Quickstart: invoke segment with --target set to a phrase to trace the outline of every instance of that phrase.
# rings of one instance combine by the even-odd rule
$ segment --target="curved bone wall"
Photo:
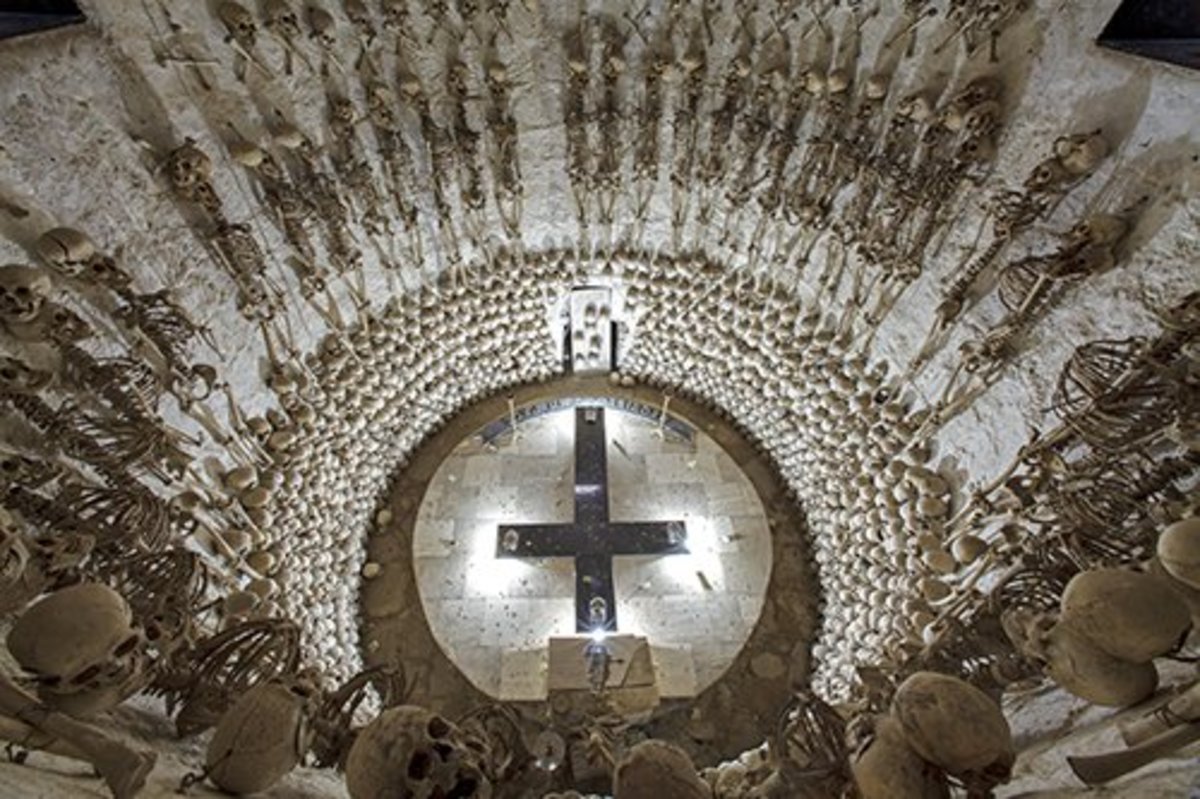
[[[53,279],[48,296],[90,322],[95,334],[77,343],[98,358],[155,350],[113,311],[136,304],[104,274],[78,271],[38,237],[60,225],[82,230],[129,274],[138,295],[169,288],[198,326],[175,365],[160,351],[148,359],[164,374],[185,363],[214,365],[211,393],[176,386],[156,412],[196,442],[179,444],[189,461],[139,472],[139,481],[165,500],[191,490],[212,533],[180,528],[226,572],[226,592],[269,577],[261,613],[288,613],[302,625],[307,656],[338,678],[361,664],[357,604],[366,537],[387,527],[374,513],[388,481],[427,434],[473,400],[562,370],[553,317],[568,289],[585,281],[611,284],[625,299],[622,376],[696,397],[724,412],[770,454],[808,516],[824,599],[824,629],[814,649],[814,686],[831,698],[849,694],[858,667],[891,659],[938,636],[937,620],[988,583],[981,576],[1013,551],[983,555],[962,542],[961,509],[973,490],[1000,474],[1034,430],[1053,426],[1056,378],[1075,348],[1092,340],[1158,334],[1160,313],[1196,287],[1198,81],[1191,73],[1097,50],[1091,43],[1116,3],[1067,6],[1049,2],[957,35],[944,16],[920,22],[912,48],[901,3],[872,14],[838,6],[789,18],[783,3],[651,4],[637,16],[623,3],[588,3],[585,30],[576,4],[510,2],[506,15],[437,13],[435,4],[368,3],[364,20],[329,0],[324,15],[271,16],[254,7],[255,30],[228,26],[201,3],[84,4],[90,26],[0,44],[0,261],[38,265]],[[3,350],[37,368],[59,373],[64,353],[44,329],[9,328]],[[44,453],[37,423],[9,406],[9,449]],[[63,371],[44,397],[88,403],[96,392]],[[258,487],[227,477],[237,467],[256,466]]]

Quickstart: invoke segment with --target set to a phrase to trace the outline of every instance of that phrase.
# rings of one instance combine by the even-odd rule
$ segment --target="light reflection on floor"
[[[516,442],[503,441],[499,448],[486,448],[473,438],[463,442],[439,468],[423,501],[413,538],[417,581],[426,615],[440,645],[478,687],[496,697],[513,700],[545,698],[545,642],[551,636],[575,634],[574,569],[570,559],[527,561],[495,558],[497,528],[503,522],[567,522],[573,520],[574,413],[566,409],[520,423]],[[687,521],[689,555],[618,557],[614,564],[619,630],[650,638],[664,695],[688,696],[719,678],[742,646],[759,616],[770,571],[770,540],[763,509],[748,480],[718,445],[702,433],[693,444],[662,438],[653,422],[611,409],[607,412],[610,515],[613,521]]]

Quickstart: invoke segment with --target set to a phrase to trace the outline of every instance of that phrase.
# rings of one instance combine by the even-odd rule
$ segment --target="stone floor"
[[[574,635],[576,623],[574,562],[561,557],[526,561],[495,557],[497,526],[505,522],[572,522],[573,516],[574,412],[563,409],[520,423],[515,443],[507,436],[496,445],[482,443],[478,435],[467,438],[446,458],[428,485],[413,532],[413,556],[420,598],[434,635],[445,652],[480,690],[499,699],[535,701],[546,698],[546,646],[549,636]],[[611,521],[686,521],[689,555],[617,557],[614,566],[619,630],[648,637],[652,644],[662,692],[665,697],[692,697],[719,678],[743,647],[759,617],[771,569],[771,543],[765,513],[752,484],[729,455],[710,437],[698,431],[691,441],[659,435],[655,422],[611,409],[606,414]]]
[[[713,765],[760,744],[776,727],[780,708],[790,699],[794,686],[806,684],[811,667],[809,649],[818,619],[818,582],[809,558],[805,521],[765,457],[714,412],[680,397],[670,397],[671,414],[701,430],[719,445],[749,480],[764,507],[770,535],[770,577],[762,610],[747,641],[722,677],[691,698],[664,698],[649,723],[637,727],[637,734],[669,740],[685,748],[699,765]],[[414,534],[422,501],[437,472],[464,441],[507,416],[511,402],[521,423],[580,397],[640,413],[663,406],[664,394],[650,386],[617,387],[604,378],[572,376],[525,386],[485,399],[465,410],[424,442],[407,466],[396,475],[387,498],[381,503],[368,543],[368,558],[377,567],[361,590],[363,656],[366,664],[402,667],[410,685],[409,700],[455,719],[492,701],[451,661],[437,642],[419,596],[414,559]],[[568,736],[581,720],[557,717],[551,700],[511,703],[530,723],[546,724]],[[514,650],[501,668],[511,682],[520,675],[531,684],[542,680],[538,650]],[[691,652],[676,660],[664,646],[658,654],[659,671],[691,662]],[[456,585],[457,578],[446,572],[442,578]]]

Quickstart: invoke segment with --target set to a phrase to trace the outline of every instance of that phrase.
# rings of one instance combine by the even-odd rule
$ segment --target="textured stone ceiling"
[[[1012,548],[973,563],[959,513],[965,498],[1007,465],[1034,428],[1053,427],[1055,379],[1075,347],[1092,340],[1156,334],[1159,312],[1196,287],[1197,141],[1195,76],[1096,50],[1091,42],[1115,3],[1038,4],[998,22],[956,35],[952,20],[909,17],[885,1],[874,14],[854,10],[860,4],[651,3],[635,14],[623,3],[507,2],[507,16],[438,11],[438,3],[323,3],[329,16],[302,14],[291,35],[276,2],[252,9],[256,30],[222,21],[206,3],[86,3],[87,26],[0,46],[0,261],[57,264],[50,297],[88,319],[96,334],[79,344],[97,356],[144,355],[152,348],[112,316],[131,290],[67,274],[39,236],[62,224],[83,231],[132,277],[132,292],[170,291],[198,324],[208,327],[167,364],[166,351],[146,356],[165,375],[171,365],[211,363],[219,386],[186,406],[168,395],[156,410],[169,423],[197,439],[188,472],[168,484],[141,468],[140,480],[165,499],[188,489],[200,495],[197,513],[214,534],[196,534],[230,587],[270,577],[262,612],[295,617],[309,657],[338,677],[360,665],[358,595],[368,536],[390,534],[377,512],[389,483],[422,441],[473,401],[562,371],[557,334],[549,325],[566,293],[577,284],[610,284],[623,300],[621,372],[631,382],[690,397],[727,416],[771,458],[806,514],[824,596],[824,626],[813,652],[815,688],[835,699],[849,694],[863,665],[882,662],[939,632],[934,622],[1012,555]],[[5,337],[4,350],[32,365],[56,370],[62,354],[39,339],[45,331]],[[6,440],[21,452],[45,451],[22,413],[10,413]],[[249,496],[228,471],[253,465],[266,491]],[[89,393],[64,377],[53,386],[51,403]]]

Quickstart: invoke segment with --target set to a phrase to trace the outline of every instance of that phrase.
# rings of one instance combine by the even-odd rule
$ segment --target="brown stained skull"
[[[17,618],[7,637],[8,648],[20,665],[34,676],[39,697],[49,705],[72,715],[88,715],[109,710],[142,687],[145,662],[145,640],[140,630],[133,625],[131,608],[122,596],[105,585],[85,582],[57,591],[38,601]]]
[[[7,322],[26,323],[36,318],[45,303],[52,286],[49,276],[40,269],[13,264],[0,267],[0,320]]]
[[[361,731],[348,755],[345,768],[347,788],[353,799],[491,799],[492,785],[486,774],[486,751],[483,745],[443,718],[423,708],[407,705],[388,709]]]
[[[244,7],[237,3],[227,0],[219,5],[217,12],[218,16],[229,32],[230,37],[248,48],[254,45],[257,32],[257,24],[252,14]]]
[[[638,799],[642,797],[657,797],[661,799],[710,799],[712,792],[708,785],[700,778],[690,757],[680,748],[664,741],[649,740],[638,744],[630,749],[617,765],[614,777],[614,792],[616,799]]]

